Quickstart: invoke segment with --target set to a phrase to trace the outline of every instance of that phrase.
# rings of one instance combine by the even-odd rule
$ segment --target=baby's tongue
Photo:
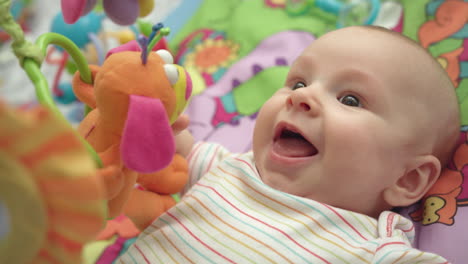
[[[310,143],[301,137],[280,137],[274,142],[273,147],[274,151],[278,154],[283,156],[292,157],[304,157],[311,156],[317,154],[317,149]]]

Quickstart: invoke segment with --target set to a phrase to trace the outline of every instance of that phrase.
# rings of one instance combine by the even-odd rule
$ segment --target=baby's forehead
[[[440,64],[423,48],[418,43],[407,37],[397,32],[378,27],[358,26],[340,29],[330,32],[317,39],[316,43],[312,43],[309,47],[313,48],[315,45],[323,47],[331,46],[336,50],[329,51],[346,56],[352,56],[348,53],[355,53],[356,59],[365,59],[374,60],[378,62],[393,72],[398,73],[397,69],[401,69],[401,75],[410,75],[413,77],[421,74],[425,75],[429,72],[443,74],[445,73]]]
[[[395,50],[385,49],[389,47],[397,48],[399,53],[405,50],[413,52],[419,51],[420,52],[426,53],[424,49],[416,42],[409,38],[399,33],[384,28],[371,26],[356,26],[339,29],[329,32],[317,39],[316,43],[324,42],[325,43],[340,41],[346,46],[353,45],[358,45],[359,43],[363,46],[372,47],[383,52],[390,52]]]
[[[396,33],[382,32],[379,30],[356,27],[351,27],[330,32],[324,35],[313,42],[307,47],[298,59],[301,61],[314,60],[319,60],[322,62],[328,62],[333,61],[337,62],[342,61],[338,66],[346,66],[348,63],[356,66],[365,67],[369,66],[376,72],[385,72],[398,73],[395,68],[406,68],[414,71],[418,70],[422,60],[426,59],[425,51],[415,44]],[[432,57],[427,62],[432,63]],[[406,71],[401,74],[409,73]]]

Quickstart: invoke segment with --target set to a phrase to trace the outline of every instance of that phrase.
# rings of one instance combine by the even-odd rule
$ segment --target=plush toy
[[[41,107],[28,110],[17,110],[0,103],[0,263],[81,263],[81,253],[84,244],[93,240],[104,225],[106,217],[106,208],[104,188],[100,180],[109,169],[100,170],[101,175],[97,175],[95,163],[71,126],[51,111]]]
[[[90,65],[94,84],[88,84],[82,81],[78,74],[74,76],[73,85],[75,95],[92,109],[80,124],[78,131],[98,153],[105,167],[115,165],[120,168],[120,173],[103,179],[107,190],[109,217],[116,217],[123,212],[133,221],[138,228],[143,229],[147,226],[158,216],[176,203],[170,195],[180,191],[187,181],[187,161],[181,156],[175,154],[175,145],[171,125],[178,117],[183,110],[191,94],[192,86],[190,78],[183,68],[173,63],[172,55],[166,50],[153,51],[147,39],[140,39],[140,51],[134,51],[136,42],[130,43],[111,52],[101,67]],[[138,188],[134,187],[137,182]]]

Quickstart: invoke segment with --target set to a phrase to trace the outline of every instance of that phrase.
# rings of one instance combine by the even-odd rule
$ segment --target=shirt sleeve
[[[182,195],[186,193],[198,180],[212,168],[216,167],[222,160],[231,155],[231,153],[224,147],[219,144],[215,143],[207,142],[197,142],[192,149],[192,150],[187,157],[188,166],[189,174],[189,179],[187,183],[182,192]]]
[[[415,235],[414,225],[410,220],[394,212],[386,211],[379,216],[378,225],[378,231],[379,235],[378,244],[372,263],[379,264],[415,263],[436,264],[450,263],[444,258],[436,254],[422,251],[411,246]]]

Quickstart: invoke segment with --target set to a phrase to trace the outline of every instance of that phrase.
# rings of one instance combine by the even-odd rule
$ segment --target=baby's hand
[[[190,152],[193,146],[194,142],[193,136],[191,134],[187,129],[188,126],[190,121],[189,122],[189,117],[186,115],[182,115],[173,123],[172,127],[175,138],[176,148],[176,152],[184,157],[186,157]]]
[[[176,121],[171,125],[172,129],[175,136],[177,135],[182,131],[186,129],[187,129],[188,126],[190,121],[188,116],[184,114],[182,115],[180,115]]]

